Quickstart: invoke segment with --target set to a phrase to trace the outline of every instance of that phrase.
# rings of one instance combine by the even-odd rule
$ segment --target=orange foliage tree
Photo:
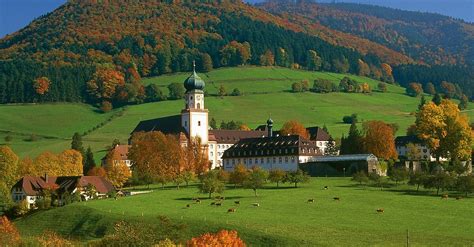
[[[299,122],[295,120],[291,120],[285,123],[280,131],[281,135],[299,135],[305,138],[309,139],[309,134],[305,127]]]
[[[137,133],[132,136],[132,145],[129,152],[129,157],[134,163],[134,172],[138,172],[140,174],[145,174],[149,176],[155,181],[159,181],[163,184],[174,179],[183,169],[183,161],[181,156],[182,150],[176,137],[169,135],[165,135],[160,132],[146,132],[148,133],[140,132],[142,133]]]
[[[105,100],[109,101],[113,100],[116,95],[117,90],[121,87],[125,85],[125,80],[124,75],[120,72],[112,68],[100,67],[95,72],[92,79],[87,83],[87,91],[89,95],[97,100]]]
[[[91,168],[87,174],[89,176],[97,176],[104,177],[104,179],[107,175],[106,170],[102,167],[93,167],[92,170]]]
[[[72,243],[55,232],[51,231],[45,231],[42,235],[36,238],[38,244],[42,247],[63,247],[74,246]]]
[[[7,217],[1,215],[0,220],[0,245],[5,246],[16,246],[20,245],[21,241],[20,235],[18,231],[14,225],[9,221]]]
[[[247,245],[239,238],[237,231],[234,230],[230,231],[222,230],[217,233],[213,234],[214,233],[206,233],[198,237],[190,239],[187,243],[187,247],[214,247],[223,246],[242,247]]]
[[[35,79],[33,83],[33,86],[37,94],[42,95],[43,95],[50,90],[49,89],[51,82],[47,77],[40,77],[36,79]]]
[[[393,131],[391,125],[387,124],[382,121],[369,121],[364,123],[364,130],[365,134],[364,141],[364,146],[367,152],[369,152],[380,158],[382,158],[386,160],[391,159],[396,159],[398,156],[396,151],[395,146]]]
[[[111,149],[106,156],[106,162],[105,166],[106,176],[107,180],[111,182],[116,188],[121,188],[125,183],[131,176],[131,172],[128,166],[124,162],[120,162],[122,159],[119,153],[114,151],[116,150],[115,149]]]
[[[260,65],[265,66],[273,66],[275,62],[274,54],[270,50],[266,50],[265,53],[260,56]]]

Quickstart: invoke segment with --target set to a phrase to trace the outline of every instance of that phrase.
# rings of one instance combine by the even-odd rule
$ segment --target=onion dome
[[[272,125],[273,123],[273,121],[270,117],[267,121],[267,125]]]
[[[195,64],[193,63],[194,68],[193,70],[193,74],[187,78],[184,82],[184,87],[186,88],[187,92],[195,90],[204,90],[205,84],[205,83],[197,74],[195,70]]]

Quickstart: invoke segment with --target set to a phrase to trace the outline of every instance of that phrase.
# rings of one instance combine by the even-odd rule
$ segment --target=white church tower
[[[195,67],[195,63],[193,63],[193,74],[184,81],[184,87],[186,88],[185,101],[185,108],[181,112],[181,124],[188,134],[189,137],[192,138],[199,137],[201,140],[201,145],[206,146],[208,145],[208,111],[205,107],[204,102],[204,91],[205,84],[203,80],[196,74]]]

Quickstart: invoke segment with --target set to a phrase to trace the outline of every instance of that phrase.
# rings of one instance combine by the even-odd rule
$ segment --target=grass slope
[[[190,208],[185,208],[185,204],[192,203],[191,198],[205,195],[197,193],[197,188],[193,186],[177,191],[174,187],[162,190],[155,187],[151,194],[122,198],[116,201],[111,199],[72,204],[61,208],[40,212],[14,222],[23,235],[29,237],[41,234],[45,228],[57,231],[66,236],[84,241],[100,237],[112,230],[113,222],[118,220],[156,222],[159,215],[167,216],[177,223],[186,223],[189,227],[185,234],[189,237],[206,232],[221,229],[236,229],[246,242],[253,246],[317,246],[321,245],[342,246],[365,246],[370,245],[401,246],[406,244],[406,231],[409,230],[410,244],[416,246],[471,245],[474,241],[474,222],[470,216],[474,215],[474,199],[470,198],[458,201],[454,199],[444,200],[425,191],[416,195],[411,193],[416,188],[406,185],[402,185],[381,191],[377,188],[356,186],[346,178],[313,178],[310,183],[296,189],[286,187],[278,189],[272,184],[259,191],[259,198],[254,198],[252,190],[236,189],[229,189],[224,192],[226,200],[221,208],[210,206],[211,200],[206,199],[200,204],[192,204]],[[240,200],[241,204],[235,213],[227,213],[227,209],[235,207],[233,200]],[[386,213],[380,214],[376,213],[376,208],[384,208]],[[317,200],[314,204],[306,203],[309,198]],[[255,202],[260,202],[260,207],[250,206]],[[341,197],[340,201],[333,201],[334,196]],[[322,189],[325,185],[329,186],[329,190]]]
[[[219,69],[200,75],[206,82],[206,91],[210,94],[206,99],[206,106],[210,112],[210,117],[214,117],[219,124],[222,120],[240,120],[253,128],[264,123],[270,115],[274,120],[277,129],[287,120],[297,119],[307,126],[322,125],[326,124],[332,135],[339,137],[348,130],[349,126],[341,122],[343,116],[358,113],[362,120],[380,119],[390,123],[397,123],[400,127],[398,134],[403,134],[408,126],[414,122],[414,116],[410,114],[416,110],[420,99],[406,96],[402,87],[388,85],[388,93],[374,92],[370,95],[339,93],[324,94],[306,93],[289,93],[292,83],[306,79],[311,82],[317,78],[325,78],[337,83],[346,75],[360,82],[367,82],[375,89],[378,81],[363,77],[323,72],[313,72],[273,67],[237,67]],[[116,139],[126,142],[131,132],[139,121],[178,114],[184,105],[182,100],[176,100],[128,106],[124,109],[118,109],[106,114],[99,113],[93,108],[87,105],[79,104],[10,105],[0,105],[0,126],[0,145],[9,131],[14,140],[9,144],[22,156],[34,156],[45,150],[57,152],[69,147],[71,138],[74,132],[82,133],[89,130],[93,130],[84,138],[85,146],[91,146],[96,153],[97,161],[103,156],[106,146]],[[182,83],[189,73],[176,74],[144,79],[144,84],[156,83],[167,93],[166,86],[173,82]],[[224,86],[229,93],[236,87],[243,91],[243,96],[222,98],[215,96],[220,85]],[[474,120],[474,105],[470,104],[466,113]],[[33,133],[41,138],[35,142],[24,141]],[[110,121],[106,120],[117,114],[122,113]],[[92,129],[102,123],[104,125],[94,130]]]

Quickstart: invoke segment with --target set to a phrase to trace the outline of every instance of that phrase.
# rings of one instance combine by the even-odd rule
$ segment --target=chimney
[[[267,127],[268,133],[268,137],[272,137],[273,135],[272,126],[273,128],[273,121],[270,117],[267,121]]]

